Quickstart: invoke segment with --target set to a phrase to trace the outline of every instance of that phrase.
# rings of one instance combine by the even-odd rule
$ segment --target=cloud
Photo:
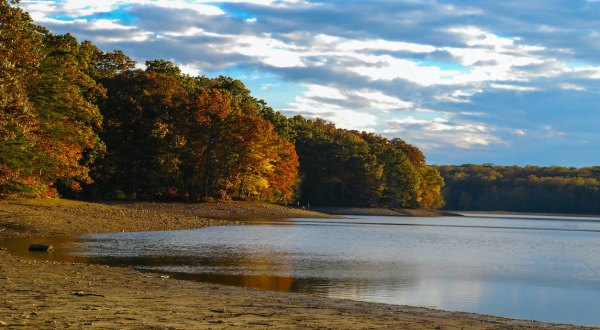
[[[38,0],[30,1],[25,0],[21,2],[23,7],[30,12],[49,14],[60,13],[69,17],[78,17],[110,12],[122,6],[131,6],[135,5],[148,6],[153,6],[162,8],[190,10],[203,15],[223,15],[224,13],[219,7],[195,2],[164,0],[105,0],[101,1],[87,0],[42,1]]]
[[[259,36],[241,36],[235,39],[221,51],[232,54],[240,54],[260,61],[265,65],[279,68],[292,67],[301,67],[305,66],[301,55],[297,51],[298,47],[294,45],[285,43],[275,39],[268,35],[263,35]]]
[[[505,90],[510,90],[522,92],[530,92],[537,91],[540,89],[536,87],[507,84],[503,84],[491,83],[490,86],[491,88]]]
[[[293,108],[283,109],[283,112],[291,116],[298,115],[302,115],[309,118],[321,118],[336,123],[338,127],[348,129],[361,130],[365,130],[369,131],[373,127],[377,125],[377,116],[371,114],[348,109],[329,103],[321,102],[317,100],[301,96],[290,103]]]
[[[477,146],[488,146],[493,143],[504,143],[501,139],[493,134],[490,128],[481,123],[463,122],[453,120],[449,118],[437,118],[433,120],[428,120],[416,119],[412,117],[406,117],[393,119],[387,122],[387,129],[383,132],[388,135],[395,135],[400,134],[407,136],[407,140],[417,144],[428,150],[439,148],[445,148],[449,145],[463,149],[468,149]],[[419,132],[419,134],[414,133]]]
[[[405,101],[393,96],[387,95],[379,91],[367,90],[359,90],[351,93],[353,95],[361,98],[368,101],[367,107],[380,110],[395,110],[410,109],[415,107],[414,103]]]
[[[548,138],[553,139],[560,138],[564,138],[567,134],[566,132],[562,132],[555,129],[553,126],[549,125],[543,125],[542,124],[541,129],[544,135]]]
[[[529,132],[525,129],[515,129],[514,132],[515,135],[522,136],[526,136],[528,133]]]
[[[308,89],[304,96],[310,98],[319,98],[337,100],[346,100],[347,96],[343,94],[340,90],[331,87],[313,84],[305,85]]]
[[[128,26],[120,24],[118,20],[99,19],[91,22],[90,21],[89,29],[92,30],[131,30],[135,28],[136,27],[130,26]]]
[[[300,114],[328,119],[345,128],[364,129],[403,138],[427,149],[434,159],[448,158],[448,162],[486,162],[485,156],[503,163],[513,159],[512,155],[527,155],[523,136],[546,145],[556,153],[566,140],[589,141],[587,152],[600,143],[600,135],[592,123],[600,119],[595,110],[600,96],[600,35],[597,22],[600,3],[581,0],[565,1],[522,1],[468,2],[453,0],[421,1],[408,0],[384,1],[235,0],[224,1],[192,0],[63,0],[59,1],[23,0],[19,5],[30,12],[36,21],[58,33],[71,32],[80,39],[89,39],[106,50],[121,49],[139,61],[157,58],[174,60],[185,73],[215,75],[239,71],[252,72],[263,80],[253,91],[268,100],[276,100],[279,109],[289,115]],[[590,159],[586,154],[577,159]]]
[[[561,89],[565,90],[582,91],[586,91],[586,88],[582,86],[578,85],[574,83],[561,83],[557,86]]]

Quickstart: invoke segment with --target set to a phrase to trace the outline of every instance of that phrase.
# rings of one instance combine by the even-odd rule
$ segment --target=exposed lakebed
[[[422,218],[359,216],[341,220],[313,219],[251,220],[244,226],[207,227],[199,230],[100,234],[65,237],[26,239],[4,239],[0,244],[24,256],[127,266],[139,269],[167,273],[173,277],[272,290],[306,292],[323,296],[474,312],[518,318],[600,326],[600,218],[471,215],[467,217]],[[30,242],[54,244],[56,251],[47,254],[31,253],[26,249]]]

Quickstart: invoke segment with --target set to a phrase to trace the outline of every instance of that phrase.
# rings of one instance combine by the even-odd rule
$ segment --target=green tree
[[[593,167],[580,169],[554,166],[550,167],[527,166],[523,167],[513,166],[495,166],[490,164],[480,165],[440,166],[439,169],[447,184],[443,191],[446,199],[446,208],[457,210],[480,210],[489,211],[493,210],[535,212],[576,213],[600,213],[600,177],[597,169]]]
[[[50,159],[39,175],[49,182],[59,180],[90,182],[89,167],[95,156],[103,152],[103,145],[96,133],[101,124],[102,118],[95,102],[97,98],[103,95],[104,89],[95,82],[87,73],[89,64],[86,57],[81,56],[80,45],[75,38],[70,35],[56,36],[47,33],[44,38],[44,56],[38,69],[38,79],[30,85],[30,99],[36,109],[37,115],[40,123],[38,133],[41,138],[36,147],[43,151]]]

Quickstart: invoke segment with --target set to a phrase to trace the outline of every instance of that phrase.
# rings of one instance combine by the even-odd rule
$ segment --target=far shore
[[[499,216],[520,216],[518,215],[527,216],[535,216],[542,217],[546,216],[555,217],[569,217],[592,218],[600,218],[600,214],[591,214],[569,213],[560,213],[538,212],[531,212],[509,211],[478,211],[446,211],[452,213],[458,213],[466,215],[489,214]]]
[[[470,313],[445,311],[419,307],[400,306],[324,298],[299,293],[273,292],[211,284],[176,280],[160,274],[142,273],[131,269],[99,265],[36,260],[17,256],[2,247],[0,251],[0,291],[3,297],[0,301],[0,327],[26,329],[82,328],[113,329],[208,329],[241,328],[378,329],[589,329],[585,327],[504,318]],[[28,200],[0,200],[0,238],[56,236],[111,232],[191,229],[217,225],[237,225],[239,219],[251,217],[285,218],[289,217],[336,218],[332,215],[294,208],[256,203],[219,203],[197,204],[171,203],[90,203],[56,199]]]
[[[352,207],[313,207],[311,210],[324,213],[338,215],[354,215],[377,216],[399,216],[422,217],[458,216],[462,215],[455,212],[436,210],[424,209],[409,209],[387,208]]]

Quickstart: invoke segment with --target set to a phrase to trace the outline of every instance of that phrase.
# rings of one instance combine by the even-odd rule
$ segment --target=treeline
[[[42,27],[32,24],[30,17],[10,1],[2,0],[0,8],[0,196],[61,194],[71,197],[132,199],[169,199],[191,201],[214,199],[256,200],[283,203],[297,200],[315,205],[389,206],[394,207],[438,207],[442,205],[440,190],[443,181],[437,170],[426,164],[422,152],[399,139],[389,140],[377,135],[340,129],[322,120],[307,120],[300,116],[290,119],[273,110],[264,101],[254,98],[241,81],[226,77],[211,78],[186,76],[171,62],[160,60],[146,61],[144,70],[135,69],[136,63],[121,51],[103,52],[88,41],[79,42],[71,35],[54,35]]]
[[[333,124],[320,120],[313,121],[296,117],[291,120],[293,132],[297,135],[294,139],[300,159],[301,197],[304,202],[319,205],[404,207],[413,208],[437,208],[443,205],[440,190],[444,183],[438,171],[425,163],[425,158],[420,150],[400,139],[389,139],[370,133],[337,129]]]
[[[461,166],[439,166],[438,168],[446,183],[443,192],[446,203],[445,208],[452,210],[462,210],[540,212],[594,214],[600,214],[600,167],[572,168],[561,167],[513,166],[475,165],[463,165]]]
[[[284,203],[292,198],[297,175],[298,159],[293,144],[277,134],[272,123],[262,117],[263,111],[268,111],[264,105],[253,98],[241,82],[225,77],[210,79],[203,77],[191,77],[181,74],[178,68],[166,61],[146,61],[146,70],[127,70],[120,72],[111,72],[98,80],[106,89],[106,97],[99,104],[104,119],[100,136],[106,145],[106,153],[96,161],[92,169],[93,184],[85,190],[96,195],[129,198],[173,197],[190,201],[197,201],[203,198],[236,199],[241,200],[250,199]]]

